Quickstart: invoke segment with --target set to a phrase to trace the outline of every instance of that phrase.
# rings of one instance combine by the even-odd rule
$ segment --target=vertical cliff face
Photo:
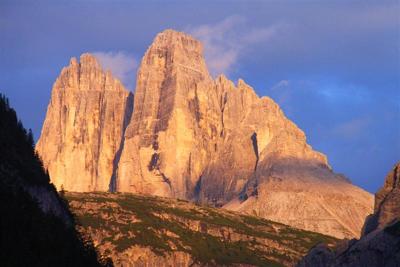
[[[209,120],[219,122],[216,110],[218,108],[211,80],[202,55],[202,46],[198,41],[187,35],[173,31],[167,30],[157,36],[143,58],[138,74],[135,95],[135,108],[132,118],[126,131],[124,147],[118,168],[117,191],[136,192],[174,197],[186,198],[194,186],[202,171],[210,153],[209,140],[216,136],[215,126],[207,124]],[[209,114],[211,118],[204,119]]]
[[[73,57],[68,67],[64,68],[54,84],[51,97],[41,135],[36,148],[44,164],[50,175],[52,181],[59,190],[62,186],[65,190],[77,191],[105,191],[109,189],[115,156],[120,146],[124,128],[124,121],[129,120],[129,113],[132,108],[132,96],[117,79],[113,78],[110,72],[104,72],[95,58],[89,54],[83,54],[80,58],[80,63]]]

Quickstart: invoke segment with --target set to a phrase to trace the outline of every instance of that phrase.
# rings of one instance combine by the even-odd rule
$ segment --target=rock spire
[[[76,58],[72,58],[69,65],[63,69],[53,86],[51,97],[41,135],[37,144],[36,149],[49,173],[52,181],[59,190],[62,186],[65,190],[76,191],[105,191],[109,189],[111,177],[113,173],[115,156],[120,147],[124,129],[124,124],[129,119],[132,108],[132,95],[123,86],[120,81],[114,78],[110,71],[104,72],[96,58],[89,54],[82,54],[79,63]]]

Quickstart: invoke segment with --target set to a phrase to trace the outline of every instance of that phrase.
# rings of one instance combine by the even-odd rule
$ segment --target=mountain
[[[68,67],[64,68],[54,84],[50,101],[40,137],[37,144],[36,149],[57,188],[63,188],[75,191],[108,191],[113,174],[115,157],[121,144],[125,124],[132,112],[133,96],[123,86],[120,81],[114,78],[109,71],[104,72],[95,57],[89,54],[83,54],[80,58],[80,62],[72,58]]]
[[[378,267],[382,266],[389,267],[395,267],[400,266],[400,187],[399,179],[400,162],[398,162],[386,177],[384,185],[375,195],[375,210],[373,214],[367,217],[364,227],[363,233],[360,240],[345,241],[341,244],[333,247],[328,247],[322,244],[312,249],[297,266],[302,267],[342,267],[361,266]]]
[[[365,216],[372,212],[373,202],[372,195],[353,185],[344,177],[333,172],[327,161],[326,156],[314,150],[307,144],[305,133],[286,117],[278,105],[268,97],[258,97],[252,88],[241,79],[235,84],[222,75],[214,79],[209,75],[203,55],[202,43],[187,34],[170,30],[158,34],[144,56],[137,74],[137,83],[132,111],[132,98],[115,79],[119,89],[106,94],[100,85],[104,79],[90,79],[86,77],[105,77],[93,56],[84,55],[79,65],[73,60],[68,68],[64,69],[55,84],[41,136],[37,149],[55,184],[71,191],[105,191],[110,187],[111,191],[128,192],[184,199],[256,215],[304,229],[327,234],[341,238],[359,236]],[[92,67],[84,67],[86,57]]]
[[[104,266],[97,260],[97,254],[89,240],[80,235],[75,229],[75,223],[64,199],[60,198],[55,189],[49,182],[49,176],[45,173],[41,162],[35,154],[33,137],[31,131],[27,132],[17,118],[15,111],[9,105],[8,99],[0,94],[0,215],[0,266]]]
[[[138,195],[127,193],[73,193],[67,192],[66,196],[80,224],[79,231],[91,236],[100,252],[111,258],[116,266],[288,266],[292,266],[315,244],[322,242],[332,246],[338,241],[334,238],[320,234],[297,229],[257,217],[210,207],[196,205],[187,201],[153,196]]]

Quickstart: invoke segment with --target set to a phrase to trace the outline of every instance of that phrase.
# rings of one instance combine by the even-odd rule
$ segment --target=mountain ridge
[[[200,42],[187,34],[171,30],[167,30],[157,35],[142,59],[137,75],[137,84],[134,98],[124,89],[118,94],[101,94],[102,102],[85,102],[90,95],[83,93],[94,87],[106,88],[97,77],[108,77],[91,58],[89,68],[83,68],[83,76],[78,70],[69,75],[61,74],[61,81],[66,80],[70,83],[56,82],[40,139],[37,148],[55,184],[71,191],[105,191],[110,190],[180,198],[253,214],[304,229],[325,233],[341,238],[358,236],[365,216],[372,212],[372,195],[347,182],[342,176],[333,173],[325,155],[312,149],[307,142],[305,133],[286,117],[278,105],[269,97],[258,97],[253,88],[240,79],[235,84],[222,75],[214,79],[209,74],[203,55],[203,48]],[[55,138],[71,132],[70,136],[82,136],[81,131],[86,128],[92,129],[91,134],[71,141]],[[110,122],[106,124],[98,114],[103,111]],[[54,114],[60,114],[63,107],[67,110],[65,116],[61,119]],[[78,96],[67,97],[70,87]],[[76,112],[76,106],[82,106],[85,112]],[[121,88],[114,81],[110,89]],[[45,147],[57,146],[57,153]],[[85,164],[73,161],[85,157]],[[130,115],[126,116],[126,110],[133,110]],[[73,166],[74,172],[67,173]],[[65,174],[57,169],[65,169]],[[79,63],[73,62],[72,68]],[[63,124],[63,120],[72,122]],[[122,108],[117,103],[124,103]],[[52,127],[54,123],[61,126]],[[100,150],[98,144],[103,142]],[[54,161],[54,153],[58,161]]]

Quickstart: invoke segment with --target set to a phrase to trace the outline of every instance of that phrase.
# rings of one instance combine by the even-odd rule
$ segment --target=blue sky
[[[50,96],[52,86],[62,67],[68,64],[70,57],[77,56],[84,52],[95,52],[104,65],[109,68],[133,91],[136,69],[145,51],[157,33],[167,28],[189,32],[204,42],[207,63],[213,75],[224,73],[232,80],[241,78],[254,87],[259,96],[268,95],[278,102],[288,117],[304,130],[311,145],[328,156],[329,161],[336,172],[343,173],[356,184],[373,193],[382,185],[384,177],[395,162],[400,160],[400,20],[400,5],[398,1],[204,1],[200,3],[189,1],[13,1],[2,0],[0,6],[0,92],[7,95],[26,127],[33,129],[36,138],[38,138]]]

